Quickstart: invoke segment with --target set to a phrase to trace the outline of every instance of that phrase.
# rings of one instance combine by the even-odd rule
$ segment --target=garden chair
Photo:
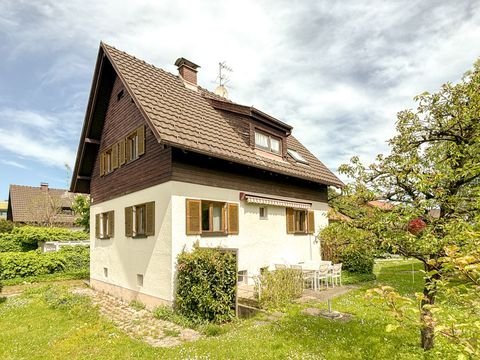
[[[320,265],[319,270],[317,270],[315,275],[316,277],[316,283],[318,284],[317,287],[320,288],[323,281],[328,289],[328,287],[329,271],[330,267],[327,265]]]
[[[339,284],[338,283],[342,286],[342,281],[341,277],[342,269],[342,263],[337,263],[339,264],[333,264],[331,269],[330,278],[332,283],[332,287],[336,287],[334,286]]]
[[[276,270],[283,269],[287,269],[287,265],[285,264],[276,264],[274,265],[275,269]]]

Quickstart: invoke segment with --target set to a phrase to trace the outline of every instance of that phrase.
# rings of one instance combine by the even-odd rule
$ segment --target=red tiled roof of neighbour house
[[[231,102],[213,93],[201,88],[197,91],[186,88],[181,78],[138,59],[103,43],[101,47],[152,129],[158,141],[176,147],[227,160],[308,180],[328,185],[343,186],[342,182],[322,163],[295,138],[291,134],[287,138],[288,147],[298,152],[308,161],[308,165],[296,162],[288,156],[284,161],[278,161],[258,155],[251,147],[247,146],[229,121],[227,112],[214,109],[209,100],[223,101]],[[287,125],[275,119],[271,118],[280,124]],[[261,112],[253,108],[249,108],[253,111]]]
[[[62,213],[62,209],[67,212],[71,211],[72,202],[76,194],[63,189],[46,188],[17,185],[10,185],[9,192],[9,200],[12,213],[11,216],[13,221],[25,223],[35,223],[42,224],[49,218],[53,224],[73,226],[76,216],[72,214],[68,214]]]

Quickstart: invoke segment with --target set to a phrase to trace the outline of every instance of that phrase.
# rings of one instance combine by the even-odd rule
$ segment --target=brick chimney
[[[196,69],[200,67],[192,62],[182,57],[183,58],[178,58],[175,63],[175,64],[178,68],[179,74],[183,80],[191,85],[197,86],[197,71]]]
[[[48,183],[45,182],[41,182],[40,185],[41,190],[44,191],[48,191]]]

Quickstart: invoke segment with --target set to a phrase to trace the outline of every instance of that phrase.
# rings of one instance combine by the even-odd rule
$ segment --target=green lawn
[[[424,359],[424,353],[418,347],[419,336],[416,329],[404,329],[387,334],[384,327],[392,321],[387,312],[370,304],[364,297],[366,288],[382,284],[394,285],[404,294],[411,294],[421,290],[421,272],[414,272],[416,278],[412,280],[412,262],[383,262],[376,266],[377,281],[368,283],[361,288],[333,300],[333,309],[355,315],[350,322],[337,322],[304,315],[300,312],[306,305],[292,305],[281,320],[263,325],[257,325],[258,319],[251,319],[226,326],[227,333],[169,349],[154,348],[127,336],[107,321],[99,317],[96,310],[84,300],[74,298],[75,305],[62,305],[64,300],[57,301],[46,296],[44,288],[34,289],[21,296],[9,299],[0,304],[0,359],[330,359]],[[456,354],[447,352],[445,344],[439,341],[442,352],[427,354],[426,359],[457,359]],[[420,270],[420,263],[414,263],[414,270]],[[325,303],[314,306],[325,307]]]

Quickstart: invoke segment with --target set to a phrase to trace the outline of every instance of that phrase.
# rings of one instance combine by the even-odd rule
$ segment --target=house
[[[48,183],[41,183],[39,187],[16,185],[10,185],[7,215],[7,219],[19,223],[32,225],[53,226],[75,228],[75,221],[76,217],[72,209],[72,203],[76,194],[70,192],[64,189],[59,189],[49,188]]]
[[[0,219],[6,219],[7,217],[8,201],[0,201]]]
[[[174,299],[175,266],[177,255],[197,242],[201,247],[218,247],[237,250],[238,270],[243,279],[275,263],[320,260],[319,244],[315,236],[322,227],[327,225],[327,185],[342,186],[341,181],[332,173],[293,136],[291,126],[253,107],[241,105],[201,88],[197,83],[197,65],[181,57],[175,62],[180,74],[174,75],[105,44],[101,42],[72,180],[71,191],[89,193],[91,198],[91,286],[128,300],[136,298],[151,307],[161,303],[170,304]]]

